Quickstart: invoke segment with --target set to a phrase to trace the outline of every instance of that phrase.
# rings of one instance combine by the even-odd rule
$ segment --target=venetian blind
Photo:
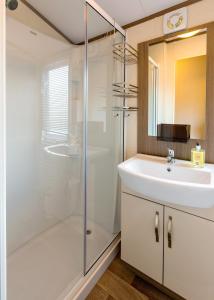
[[[43,136],[46,140],[67,141],[68,133],[69,96],[69,65],[63,65],[63,66],[52,68],[47,70],[45,74],[44,92],[43,107]]]

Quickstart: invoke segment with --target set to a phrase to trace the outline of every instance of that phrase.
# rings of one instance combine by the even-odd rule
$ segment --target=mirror
[[[207,34],[205,29],[191,32],[168,39],[149,45],[148,56],[148,136],[157,136],[157,129],[159,124],[180,124],[187,125],[190,129],[190,138],[204,140],[205,136],[206,92],[206,72],[207,50]]]

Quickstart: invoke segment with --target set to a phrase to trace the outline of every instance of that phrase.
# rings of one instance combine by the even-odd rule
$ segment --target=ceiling
[[[71,49],[71,45],[51,37],[51,36],[36,31],[32,31],[31,27],[29,27],[13,18],[7,18],[6,34],[7,40],[7,55],[11,55],[15,58],[18,57],[22,58],[21,62],[26,61],[30,61],[38,65],[39,61],[41,63],[54,56],[60,53],[64,53],[66,51]],[[19,60],[16,62],[19,63]],[[40,46],[43,45],[43,47]]]
[[[170,7],[180,3],[185,2],[185,0],[96,0],[97,3],[113,18],[122,26],[150,15]]]
[[[84,6],[84,0],[27,0],[31,5],[52,23],[71,40],[75,43],[78,43],[84,40],[85,32],[83,18],[84,14],[83,10]],[[112,0],[96,0],[97,3],[113,18],[122,26],[134,21],[145,17],[167,8],[186,1],[182,0]],[[109,29],[109,24],[102,20],[100,16],[94,14],[91,9],[90,17],[89,36],[92,37],[104,33]]]

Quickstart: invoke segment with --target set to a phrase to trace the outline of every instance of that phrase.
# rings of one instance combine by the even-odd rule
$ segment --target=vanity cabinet
[[[158,282],[162,284],[163,260],[163,207],[164,206],[147,201],[143,201],[142,199],[123,193],[121,207],[122,211],[121,226],[121,241],[122,239],[121,255],[122,259]]]
[[[167,207],[165,207],[165,216],[164,261],[164,285],[178,294],[189,300],[214,300],[214,222],[198,217],[189,214],[178,210]],[[171,226],[171,249],[168,244],[168,230],[170,231]]]
[[[121,255],[122,259],[140,271],[186,299],[191,300],[214,300],[214,222],[192,215],[188,213],[124,193],[122,193],[121,238]],[[159,241],[156,239],[159,235]]]

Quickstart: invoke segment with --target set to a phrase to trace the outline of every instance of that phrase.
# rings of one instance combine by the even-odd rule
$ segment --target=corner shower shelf
[[[113,111],[138,111],[138,107],[122,106],[124,107],[117,106],[119,107],[113,107]]]
[[[125,111],[138,111],[138,107],[132,107],[126,106],[125,108],[124,106],[122,110]]]
[[[130,45],[126,42],[122,43],[117,43],[113,45],[113,50],[114,58],[119,61],[126,64],[137,64],[138,58],[138,51],[135,49]]]
[[[138,94],[138,87],[136,85],[125,83],[127,82],[122,82],[120,83],[115,83],[113,84],[113,88],[114,96],[118,97],[129,98],[136,98]]]

